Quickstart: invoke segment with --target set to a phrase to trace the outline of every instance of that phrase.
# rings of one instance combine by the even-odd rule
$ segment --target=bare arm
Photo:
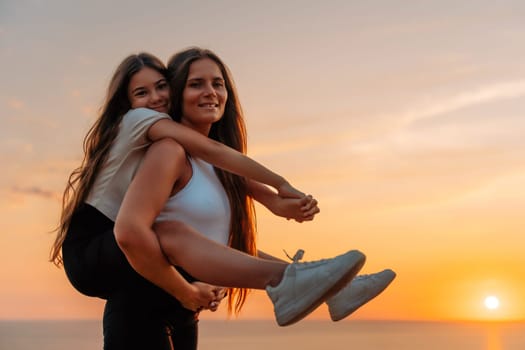
[[[251,196],[274,214],[289,219],[293,219],[298,222],[309,221],[313,220],[315,215],[320,212],[317,202],[312,196],[302,194],[302,196],[298,198],[284,198],[279,195],[266,186],[253,180],[249,180],[248,185]]]
[[[186,308],[194,310],[203,305],[208,305],[215,297],[211,286],[192,284],[186,281],[168,261],[162,252],[159,242],[152,228],[155,219],[159,214],[171,192],[174,183],[180,175],[180,169],[184,168],[185,157],[183,148],[172,140],[167,139],[155,143],[149,147],[142,164],[127,191],[115,223],[115,233],[117,241],[133,268],[140,274],[178,299]],[[153,182],[157,186],[150,186]],[[178,152],[178,157],[174,155]]]
[[[284,178],[243,154],[219,142],[213,140],[181,124],[168,119],[161,119],[152,125],[148,131],[148,136],[153,142],[165,138],[171,138],[179,143],[193,156],[201,159],[222,169],[230,172],[268,185],[274,188],[285,197],[290,197],[294,192],[297,196],[298,191],[293,188]]]

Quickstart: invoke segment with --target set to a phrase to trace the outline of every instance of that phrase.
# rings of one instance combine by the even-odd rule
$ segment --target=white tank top
[[[221,244],[227,245],[229,236],[231,215],[230,206],[228,198],[224,188],[217,176],[212,165],[202,160],[189,157],[192,168],[192,177],[184,188],[168,199],[162,211],[155,221],[166,221],[175,220],[183,222],[209,238]]]

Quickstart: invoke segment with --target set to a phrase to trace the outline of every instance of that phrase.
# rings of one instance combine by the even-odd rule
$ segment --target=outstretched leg
[[[215,242],[211,240],[185,224],[175,221],[155,223],[154,230],[158,237],[161,247],[171,264],[181,267],[198,279],[211,284],[229,287],[260,289],[264,289],[268,286],[276,286],[281,281],[284,271],[289,264],[281,261],[274,261],[258,258]]]
[[[289,325],[298,321],[307,315],[328,298],[336,293],[354,277],[363,265],[366,257],[358,251],[350,251],[335,258],[309,263],[298,263],[288,264],[284,262],[253,257],[236,250],[217,243],[209,239],[182,223],[178,222],[162,222],[155,225],[154,230],[157,234],[161,248],[171,264],[181,267],[198,279],[208,283],[230,287],[266,289],[268,295],[273,302],[277,323],[282,326]]]
[[[342,320],[373,299],[386,289],[395,278],[396,274],[393,270],[389,269],[384,270],[373,274],[360,275],[355,278],[335,295],[326,300],[331,318],[334,321]],[[284,261],[280,259],[264,252],[259,251],[258,255],[262,258],[274,261]],[[303,250],[300,255],[296,254],[291,260],[297,261],[301,259],[304,252]]]

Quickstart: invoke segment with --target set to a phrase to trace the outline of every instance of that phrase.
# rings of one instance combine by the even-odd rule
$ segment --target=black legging
[[[191,350],[197,348],[198,314],[186,309],[174,298],[139,275],[129,264],[125,256],[118,246],[113,232],[114,222],[90,205],[84,204],[75,212],[62,249],[65,270],[69,280],[78,291],[86,295],[106,299],[103,319],[104,345],[105,350],[137,349],[166,350],[173,348],[177,350]],[[183,270],[179,270],[189,282],[195,280]]]

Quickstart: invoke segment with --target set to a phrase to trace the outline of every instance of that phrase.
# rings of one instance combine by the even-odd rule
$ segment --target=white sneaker
[[[286,326],[297,322],[309,314],[328,298],[335,294],[355,276],[364,264],[366,258],[364,254],[356,250],[354,250],[331,259],[327,259],[319,261],[300,263],[295,261],[288,266],[285,270],[281,282],[275,287],[267,286],[266,291],[274,305],[274,311],[277,322],[280,326]]]
[[[361,275],[356,277],[346,287],[342,289],[334,296],[328,299],[327,300],[330,316],[333,321],[338,321],[350,315],[360,307],[377,296],[393,281],[396,276],[395,272],[389,269],[387,269],[377,273],[369,275]]]

